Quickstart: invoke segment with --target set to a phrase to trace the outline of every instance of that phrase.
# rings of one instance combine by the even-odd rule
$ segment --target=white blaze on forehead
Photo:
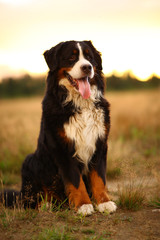
[[[85,74],[82,72],[81,67],[84,65],[90,65],[91,67],[91,72],[88,77],[93,78],[94,74],[94,72],[92,64],[84,57],[82,49],[79,43],[77,43],[77,46],[79,50],[79,58],[77,62],[76,62],[72,68],[68,73],[73,77],[71,78],[78,79],[85,77]]]
[[[90,64],[90,62],[86,59],[85,59],[83,54],[82,49],[79,43],[77,43],[77,44],[79,51],[79,61],[84,62],[83,64]]]

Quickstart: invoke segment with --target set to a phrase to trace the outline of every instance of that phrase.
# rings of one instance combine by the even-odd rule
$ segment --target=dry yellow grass
[[[128,134],[128,132],[131,127],[135,127],[140,129],[144,131],[152,130],[153,131],[158,131],[156,130],[160,128],[160,89],[156,89],[158,90],[143,91],[123,92],[118,92],[106,94],[107,99],[108,99],[111,104],[111,121],[112,125],[111,132],[111,136],[115,138],[121,134],[129,135]]]
[[[111,184],[110,190],[115,187],[115,193],[117,193],[119,185],[123,192],[127,186],[131,184],[133,189],[136,189],[140,194],[140,189],[145,192],[148,199],[155,194],[158,189],[160,189],[158,176],[160,169],[160,121],[160,89],[152,91],[140,91],[111,93],[107,94],[107,98],[111,104],[111,130],[109,138],[108,168],[109,173],[118,168],[121,174],[116,184]]]
[[[41,117],[41,98],[33,98],[31,99],[25,99],[3,100],[0,101],[0,174],[3,174],[2,179],[3,177],[4,184],[11,184],[13,179],[13,183],[19,182],[20,178],[14,177],[14,173],[20,175],[21,164],[25,157],[28,153],[34,151],[37,143],[37,138],[39,133],[39,129]]]
[[[29,136],[29,142],[35,145],[35,142],[38,134],[38,130],[40,125],[41,109],[41,99],[39,98],[30,98],[32,99],[27,99],[1,100],[0,103],[0,137],[2,146],[4,146],[4,144],[7,144],[7,147],[13,151],[17,151],[17,141],[22,142],[20,141],[25,141]]]

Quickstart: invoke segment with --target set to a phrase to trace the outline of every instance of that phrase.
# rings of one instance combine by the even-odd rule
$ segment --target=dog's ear
[[[53,47],[49,50],[45,51],[44,54],[43,54],[47,64],[50,70],[51,71],[55,71],[57,67],[58,63],[57,54],[61,48],[64,42],[62,42],[60,43],[54,47]]]
[[[96,49],[93,45],[91,41],[85,41],[86,44],[87,42],[87,44],[92,50],[93,51],[97,66],[96,66],[98,70],[102,70],[102,64],[101,53],[98,51]]]

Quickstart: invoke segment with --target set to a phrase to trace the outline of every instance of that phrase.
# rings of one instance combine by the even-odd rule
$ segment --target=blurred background
[[[158,182],[160,166],[159,162],[160,158],[160,59],[160,0],[111,0],[67,0],[61,0],[57,1],[51,0],[0,0],[0,174],[2,185],[20,187],[20,174],[21,164],[27,154],[34,151],[36,147],[39,130],[41,114],[41,103],[44,93],[46,76],[48,69],[43,57],[43,52],[62,41],[69,40],[92,40],[93,44],[102,54],[103,66],[106,82],[106,96],[111,104],[111,130],[109,140],[108,167],[108,178],[112,181],[120,181],[131,174],[138,179],[143,176],[152,180],[146,189],[153,190]]]
[[[48,70],[43,58],[43,52],[62,41],[69,40],[92,40],[97,49],[102,53],[104,74],[109,75],[113,73],[122,76],[125,71],[129,71],[133,75],[140,80],[146,80],[153,75],[160,76],[159,58],[160,54],[160,48],[159,44],[160,40],[160,0],[143,0],[139,1],[123,0],[122,1],[116,0],[92,0],[87,1],[83,0],[61,0],[57,1],[51,0],[0,0],[0,27],[1,31],[0,38],[0,79],[10,76],[19,76],[25,73],[34,74],[34,75],[43,73]]]

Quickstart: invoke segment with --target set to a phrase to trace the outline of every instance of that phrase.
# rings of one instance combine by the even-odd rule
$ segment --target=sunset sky
[[[132,71],[135,76],[143,80],[149,77],[153,74],[160,76],[160,0],[55,0],[0,0],[0,79],[13,75],[19,76],[25,72],[34,73],[45,73],[48,69],[43,57],[43,52],[62,41],[69,40],[91,40],[97,49],[102,53],[103,65],[103,70],[105,74],[110,74],[115,71],[120,74],[128,70]]]

